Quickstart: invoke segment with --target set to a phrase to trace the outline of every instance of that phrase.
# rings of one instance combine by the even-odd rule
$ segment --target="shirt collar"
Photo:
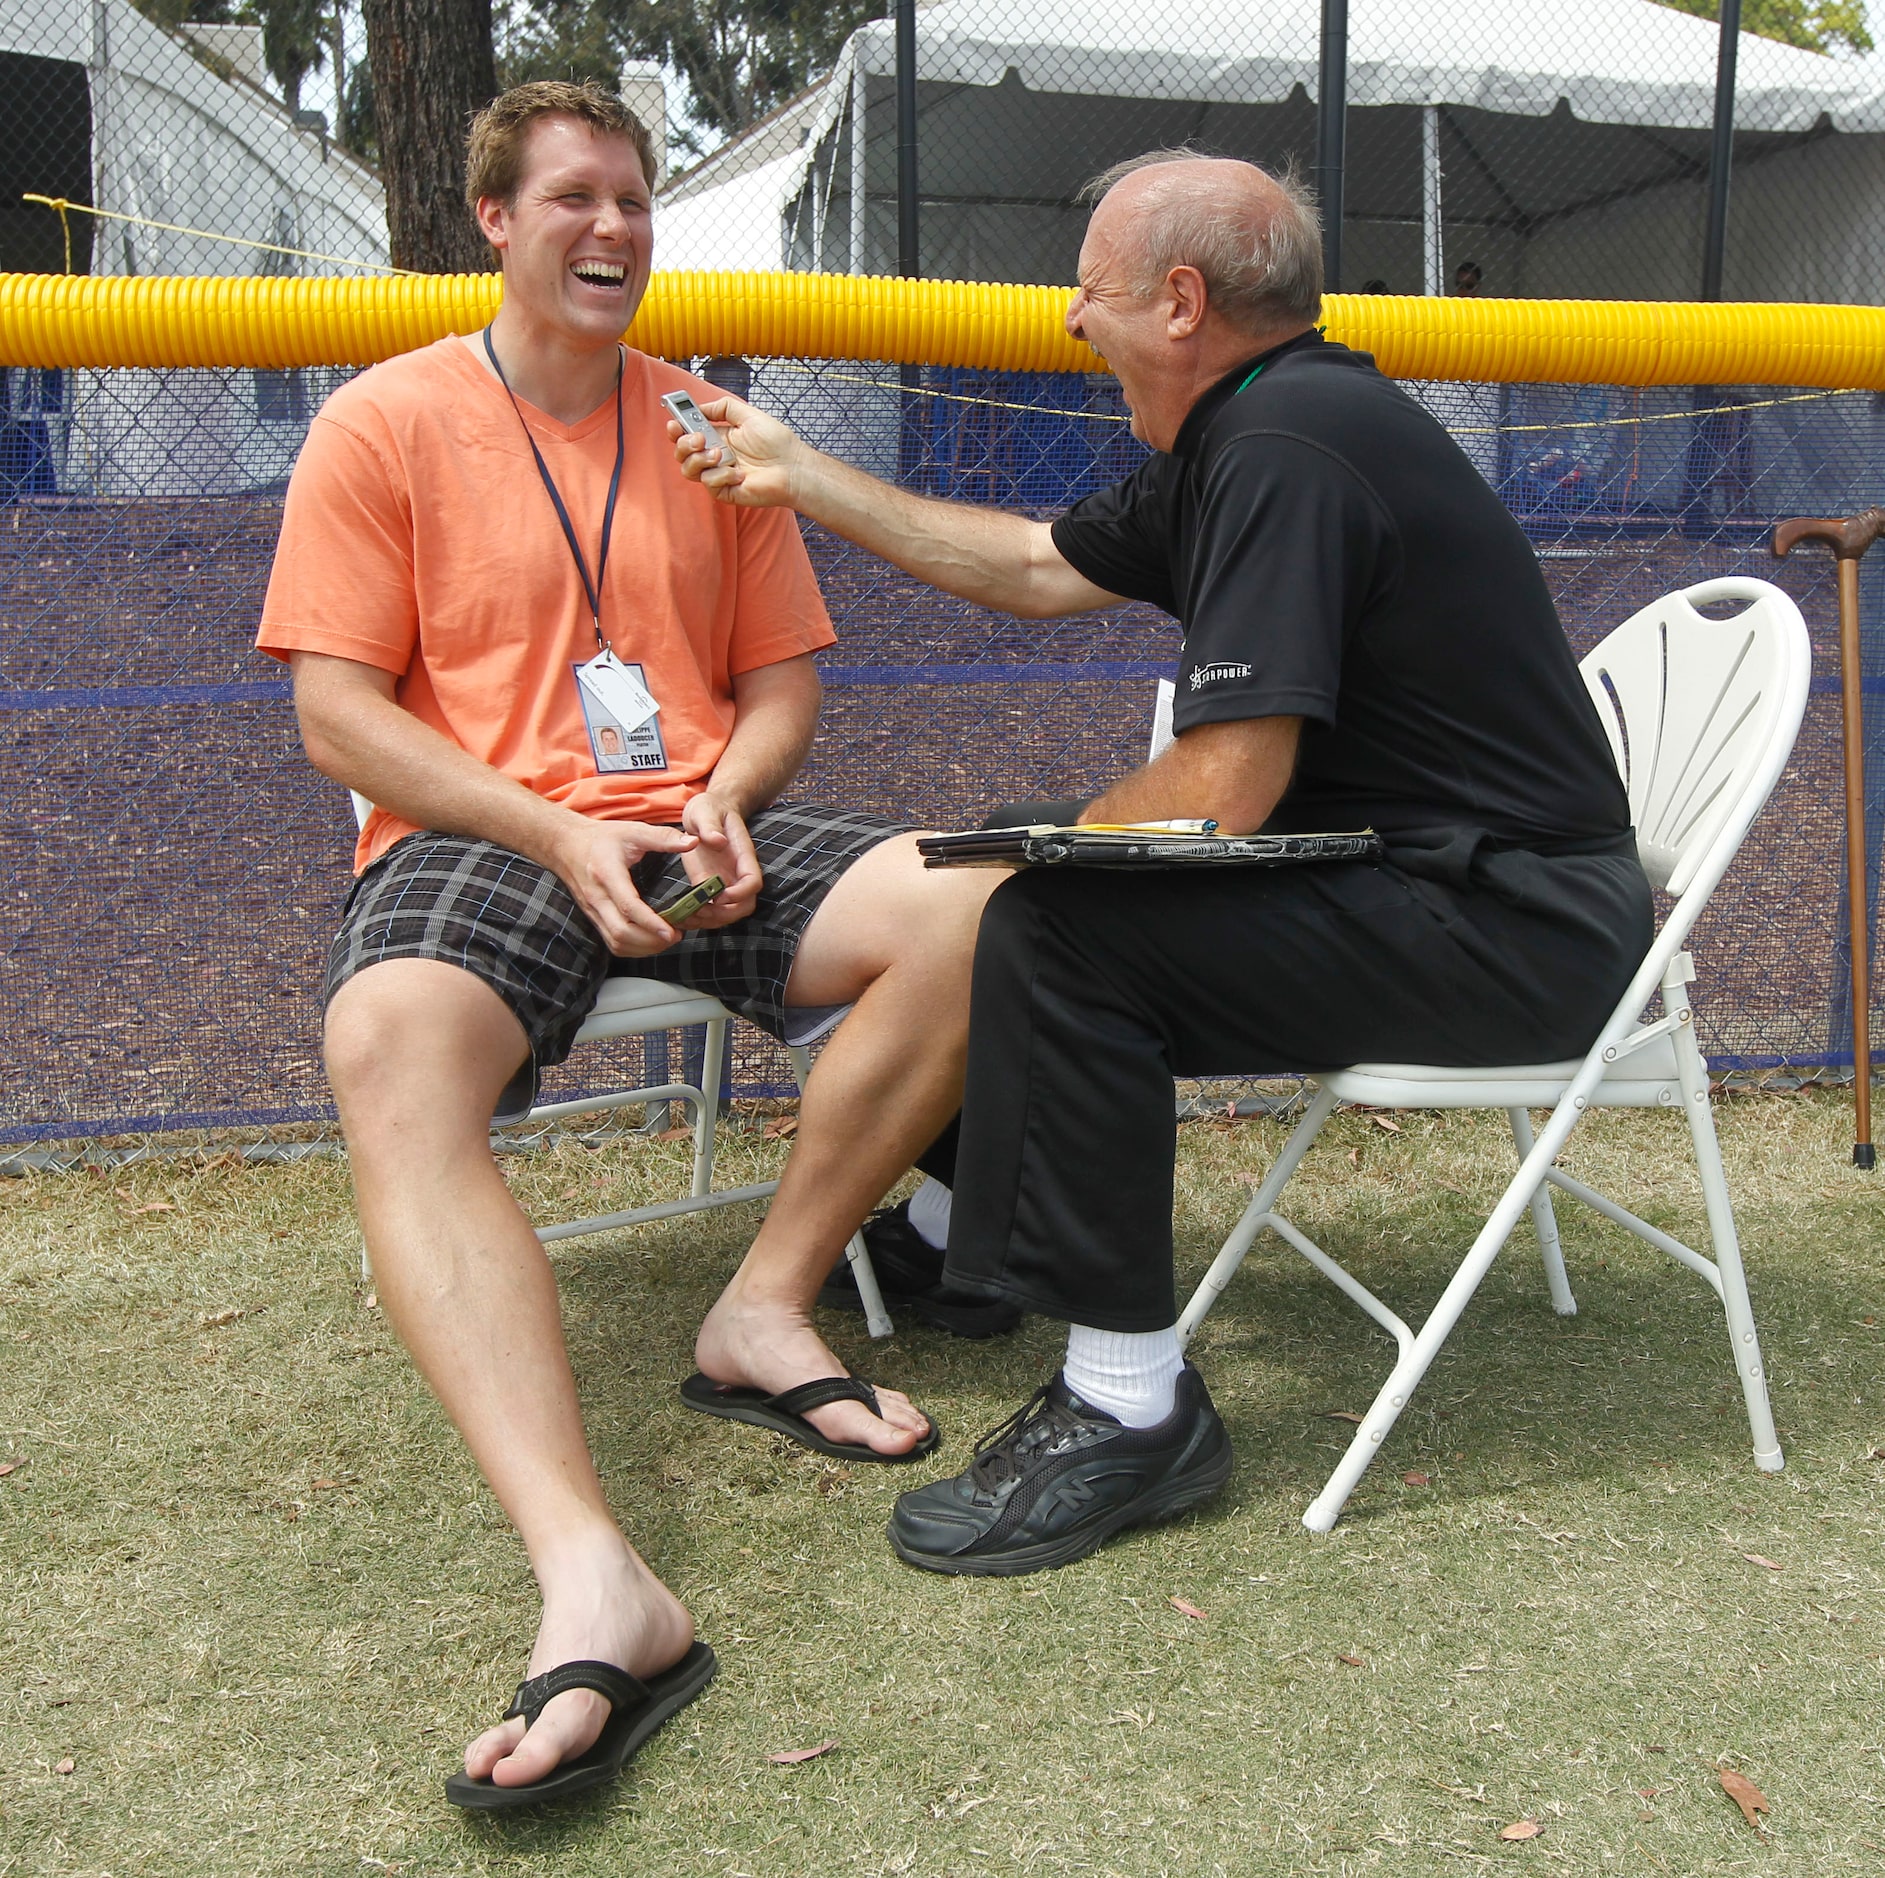
[[[1312,328],[1241,362],[1202,394],[1185,418],[1173,443],[1172,454],[1183,457],[1193,453],[1205,427],[1223,406],[1249,384],[1253,377],[1287,354],[1321,347],[1326,344],[1319,329]]]

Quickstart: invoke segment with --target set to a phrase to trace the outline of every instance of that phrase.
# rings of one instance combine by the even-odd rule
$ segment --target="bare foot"
[[[573,1551],[569,1557],[539,1567],[545,1610],[526,1673],[533,1677],[566,1662],[585,1659],[606,1661],[644,1679],[672,1666],[686,1653],[694,1637],[692,1618],[621,1536],[615,1533]],[[499,1724],[477,1737],[465,1751],[466,1772],[502,1787],[522,1786],[544,1778],[560,1764],[583,1753],[596,1739],[609,1717],[610,1703],[591,1691],[573,1690],[553,1698],[528,1730],[521,1716]]]
[[[695,1356],[701,1372],[714,1382],[755,1387],[772,1395],[814,1380],[845,1375],[846,1369],[812,1328],[804,1307],[777,1300],[758,1301],[745,1297],[737,1274],[709,1313],[697,1338]],[[898,1391],[876,1387],[881,1417],[858,1401],[836,1402],[811,1411],[804,1417],[829,1439],[866,1446],[885,1454],[905,1454],[930,1432],[930,1419]]]

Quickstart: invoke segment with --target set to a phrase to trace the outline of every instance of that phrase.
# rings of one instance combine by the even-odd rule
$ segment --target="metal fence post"
[[[898,271],[905,278],[920,277],[918,187],[917,94],[915,0],[896,0],[895,27],[897,151]]]
[[[1339,291],[1341,279],[1348,19],[1347,0],[1322,0],[1314,184],[1321,212],[1325,289]]]
[[[1740,0],[1720,0],[1720,26],[1700,299],[1717,302],[1722,296],[1723,265],[1732,165],[1732,146],[1738,45],[1741,11]]]

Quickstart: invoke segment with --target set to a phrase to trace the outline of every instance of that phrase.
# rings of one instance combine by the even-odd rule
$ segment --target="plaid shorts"
[[[781,1041],[808,1042],[837,1014],[785,1009],[785,986],[803,932],[836,880],[863,854],[910,827],[875,814],[780,802],[754,816],[748,825],[765,881],[753,914],[727,929],[689,932],[665,952],[648,958],[615,958],[558,876],[539,864],[481,839],[426,833],[408,835],[356,879],[330,950],[324,999],[368,966],[393,958],[425,958],[458,965],[491,986],[516,1015],[530,1042],[531,1059],[502,1094],[495,1120],[518,1120],[534,1103],[538,1070],[563,1062],[606,977],[617,974],[652,977],[705,992]],[[680,856],[648,854],[633,871],[637,891],[652,904],[670,899],[687,884]]]

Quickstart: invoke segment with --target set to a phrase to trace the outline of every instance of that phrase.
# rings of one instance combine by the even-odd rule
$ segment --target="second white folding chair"
[[[1581,664],[1626,784],[1645,871],[1675,901],[1622,998],[1585,1058],[1548,1064],[1486,1069],[1370,1064],[1314,1077],[1311,1105],[1182,1315],[1179,1333],[1188,1342],[1259,1234],[1267,1227],[1297,1251],[1394,1339],[1398,1357],[1330,1479],[1302,1517],[1311,1530],[1329,1531],[1525,1210],[1534,1219],[1553,1305],[1563,1315],[1575,1311],[1548,1191],[1556,1186],[1701,1276],[1720,1300],[1745,1404],[1757,1468],[1778,1472],[1782,1463],[1689,994],[1696,968],[1683,944],[1785,766],[1805,710],[1811,650],[1800,614],[1785,593],[1760,580],[1726,577],[1667,596],[1620,625]],[[1506,1111],[1520,1166],[1418,1333],[1276,1209],[1284,1188],[1334,1109],[1341,1103],[1422,1109],[1494,1108]],[[1578,1121],[1594,1106],[1678,1108],[1684,1113],[1702,1187],[1713,1258],[1704,1256],[1554,1165]],[[1740,603],[1732,619],[1710,619],[1700,607]],[[1639,1016],[1659,992],[1662,1015],[1645,1023]],[[1535,1137],[1528,1110],[1551,1110]]]

